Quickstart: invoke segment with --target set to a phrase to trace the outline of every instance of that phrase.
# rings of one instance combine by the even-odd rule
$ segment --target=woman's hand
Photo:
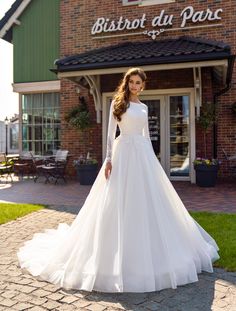
[[[112,165],[111,162],[107,162],[106,165],[105,170],[105,174],[106,180],[108,178],[111,173],[112,169]]]

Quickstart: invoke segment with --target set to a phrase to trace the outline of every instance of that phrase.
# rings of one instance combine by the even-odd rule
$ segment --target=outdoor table
[[[13,160],[18,160],[20,156],[19,154],[10,154],[6,155],[6,157],[7,161],[11,160],[15,161]]]

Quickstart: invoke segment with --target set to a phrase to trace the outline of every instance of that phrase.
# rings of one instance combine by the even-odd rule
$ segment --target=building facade
[[[19,151],[19,117],[16,113],[6,124],[6,121],[0,121],[0,153],[11,154],[17,154]]]
[[[23,0],[15,2],[0,23],[0,36],[14,44],[14,90],[21,94],[20,109],[20,145],[23,150],[32,150],[36,153],[47,153],[59,148],[68,149],[72,155],[71,160],[89,151],[92,156],[96,156],[101,166],[105,156],[109,106],[117,85],[128,68],[133,67],[142,67],[147,74],[148,80],[140,99],[149,106],[149,128],[154,150],[169,178],[173,180],[188,180],[195,182],[193,162],[196,157],[216,157],[222,161],[220,171],[221,176],[225,177],[229,176],[223,150],[231,155],[236,153],[236,119],[231,107],[236,100],[236,77],[234,62],[236,47],[236,33],[235,24],[236,8],[233,1],[218,1],[132,0],[114,0],[103,2],[94,1],[56,0],[49,2],[45,0]],[[93,123],[86,136],[68,127],[64,118],[68,110],[78,104],[80,96],[84,96],[89,108]],[[218,119],[208,131],[205,139],[204,132],[197,121],[203,110],[211,105],[216,108]],[[70,165],[70,173],[74,173],[73,165]]]

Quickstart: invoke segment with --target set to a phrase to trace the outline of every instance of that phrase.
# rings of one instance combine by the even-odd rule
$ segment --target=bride
[[[21,268],[27,270],[34,276],[60,286],[66,289],[94,290],[104,292],[149,292],[169,288],[175,289],[178,285],[182,285],[198,281],[198,273],[204,271],[213,272],[212,263],[219,259],[217,243],[189,214],[164,171],[153,150],[149,134],[148,121],[148,107],[138,99],[138,95],[145,86],[146,76],[143,70],[139,68],[131,68],[125,75],[117,90],[111,105],[109,117],[106,158],[88,195],[83,206],[74,220],[71,224],[59,223],[57,229],[47,229],[43,232],[34,234],[32,239],[28,241],[18,250],[17,254]],[[120,135],[115,139],[117,124],[120,130]]]

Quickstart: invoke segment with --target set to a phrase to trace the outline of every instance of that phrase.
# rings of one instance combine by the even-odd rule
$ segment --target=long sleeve
[[[106,157],[105,160],[107,162],[111,162],[112,156],[112,149],[115,138],[116,131],[117,127],[117,121],[113,114],[114,102],[113,100],[110,106],[109,119],[108,126],[107,143]]]
[[[149,127],[148,118],[148,106],[146,106],[147,116],[144,128],[143,129],[143,136],[147,139],[153,149],[150,137]]]

